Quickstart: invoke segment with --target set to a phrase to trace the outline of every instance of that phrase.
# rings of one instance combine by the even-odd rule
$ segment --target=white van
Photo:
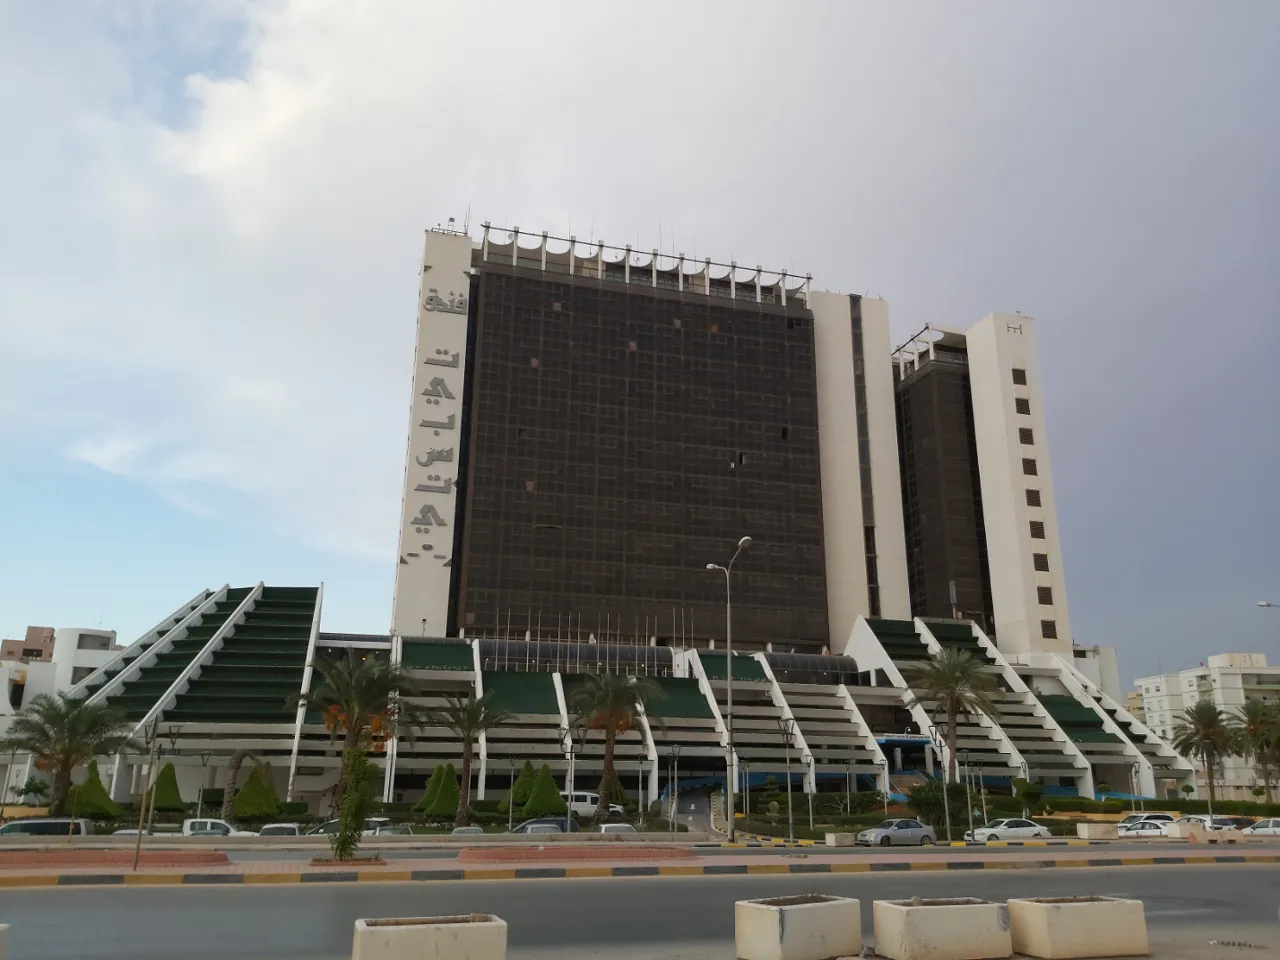
[[[574,791],[572,803],[569,799],[569,794],[562,790],[560,794],[566,802],[571,812],[579,817],[588,818],[595,816],[599,803],[599,795],[591,792]],[[615,804],[610,804],[609,809],[610,813],[624,814],[625,810],[622,806]]]

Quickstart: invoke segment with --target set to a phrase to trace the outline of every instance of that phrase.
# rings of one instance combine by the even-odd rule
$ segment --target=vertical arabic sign
[[[403,497],[392,627],[393,632],[413,636],[425,634],[439,637],[445,633],[457,511],[458,455],[466,345],[472,243],[467,236],[428,232],[419,300],[410,428]]]

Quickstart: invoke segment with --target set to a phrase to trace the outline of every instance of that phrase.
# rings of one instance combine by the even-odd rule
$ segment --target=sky
[[[0,636],[19,636],[27,624],[110,627],[131,641],[200,590],[222,584],[325,584],[325,629],[377,632],[389,628],[422,230],[452,217],[578,236],[814,274],[815,286],[886,297],[899,340],[930,323],[964,328],[992,310],[1036,317],[1072,625],[1077,642],[1116,645],[1123,678],[1192,666],[1214,651],[1264,652],[1280,663],[1280,612],[1255,605],[1280,596],[1276,359],[1280,354],[1280,4],[1152,2],[721,2],[629,4],[303,0],[73,0],[0,4],[0,465]]]

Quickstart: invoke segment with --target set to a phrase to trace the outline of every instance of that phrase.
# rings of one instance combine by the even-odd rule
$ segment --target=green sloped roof
[[[744,680],[768,680],[761,664],[753,657],[741,654],[735,654],[733,664],[733,678]],[[727,679],[727,655],[723,653],[699,651],[698,655],[703,665],[708,679]]]
[[[470,671],[474,670],[474,658],[470,643],[431,643],[404,641],[402,653],[402,666],[409,670]]]
[[[552,675],[548,673],[505,673],[485,671],[482,675],[483,690],[486,695],[491,695],[496,706],[516,714],[545,714],[559,717],[560,713]]]

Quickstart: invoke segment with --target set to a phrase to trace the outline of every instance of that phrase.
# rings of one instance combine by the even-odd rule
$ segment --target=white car
[[[1051,836],[1049,829],[1026,819],[1016,818],[1007,818],[992,821],[971,831],[966,831],[965,840],[981,842],[1001,840],[1015,840],[1037,838],[1047,838]]]
[[[1164,838],[1164,824],[1170,821],[1142,820],[1136,820],[1126,824],[1122,823],[1118,827],[1117,833],[1119,838]]]
[[[222,836],[245,837],[258,836],[255,832],[238,829],[224,820],[208,818],[184,819],[181,832],[183,836]]]
[[[571,811],[580,818],[589,819],[594,817],[599,803],[599,798],[598,794],[590,792],[574,791],[572,804],[570,804]],[[609,812],[621,815],[625,812],[622,806],[615,804],[609,804]],[[568,805],[569,797],[567,792],[561,791],[560,795]]]
[[[1206,815],[1197,814],[1183,815],[1177,820],[1164,825],[1166,835],[1170,835],[1169,828],[1175,825],[1193,825],[1208,831],[1230,829],[1234,828],[1234,824],[1228,819],[1223,817],[1215,817],[1211,818]]]
[[[1171,822],[1175,819],[1171,814],[1165,813],[1142,813],[1133,813],[1123,818],[1116,826],[1123,827],[1140,822],[1156,822],[1160,824]]]
[[[633,834],[637,833],[635,827],[627,823],[600,824],[599,832],[603,834],[612,834],[616,835],[623,834]]]
[[[1244,828],[1242,833],[1256,836],[1271,836],[1280,837],[1280,818],[1260,820],[1248,827]]]
[[[308,830],[307,835],[315,835],[319,834],[330,835],[338,833],[341,828],[341,821],[334,818]],[[391,820],[386,817],[368,817],[364,823],[363,836],[372,836],[376,834],[380,827],[391,825]]]
[[[300,825],[296,823],[275,823],[263,825],[257,835],[261,837],[278,836],[301,836],[304,832]]]

